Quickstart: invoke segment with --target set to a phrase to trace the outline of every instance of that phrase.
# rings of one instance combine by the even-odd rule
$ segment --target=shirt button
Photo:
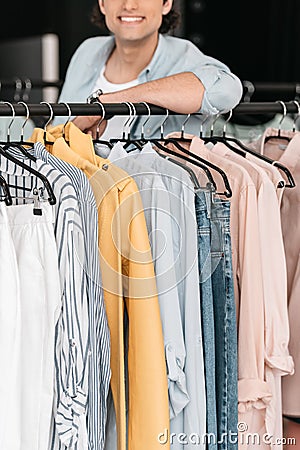
[[[109,167],[108,164],[103,164],[102,167],[103,170],[107,171]]]

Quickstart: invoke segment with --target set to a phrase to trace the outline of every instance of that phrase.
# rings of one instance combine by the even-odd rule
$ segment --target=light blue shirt
[[[114,146],[108,155],[97,147],[99,156],[107,156],[112,163],[126,171],[134,179],[137,184],[142,200],[154,264],[163,331],[168,381],[170,420],[170,431],[173,432],[172,424],[174,417],[181,413],[189,402],[189,397],[187,392],[185,372],[184,373],[186,355],[182,321],[178,291],[178,283],[175,270],[176,260],[173,247],[173,241],[178,237],[173,235],[172,217],[169,193],[159,173],[150,167],[144,165],[136,160],[135,156],[127,152],[119,141]],[[111,415],[107,433],[106,450],[116,449],[115,419]]]
[[[182,411],[189,401],[189,397],[187,393],[185,375],[184,371],[186,354],[184,340],[183,329],[178,291],[178,281],[176,275],[175,266],[179,255],[174,254],[173,242],[176,238],[173,235],[172,217],[169,193],[159,173],[150,167],[142,164],[142,157],[139,163],[133,154],[131,158],[129,152],[128,154],[120,142],[114,146],[109,155],[109,160],[127,172],[137,183],[143,204],[154,264],[165,346],[165,354],[167,366],[170,413],[171,420]]]
[[[158,172],[161,176],[170,197],[170,211],[172,215],[173,241],[173,249],[176,256],[175,268],[177,280],[177,288],[179,297],[181,318],[183,326],[186,354],[184,371],[185,373],[187,390],[190,400],[184,408],[172,421],[172,432],[176,435],[173,441],[172,450],[200,450],[204,450],[205,446],[202,439],[206,432],[206,402],[204,368],[199,285],[197,227],[195,209],[195,196],[194,185],[188,173],[182,168],[158,155],[149,142],[140,153],[136,154],[136,161]],[[187,442],[184,446],[180,441],[180,433],[186,433]],[[189,437],[195,434],[199,437],[199,441],[189,441]]]
[[[238,104],[242,96],[243,89],[241,81],[226,65],[214,58],[206,55],[202,52],[190,41],[177,37],[160,34],[158,45],[151,61],[141,72],[138,77],[139,83],[143,83],[149,81],[184,72],[193,72],[201,81],[205,88],[205,92],[199,113],[205,117],[227,112]],[[105,65],[115,45],[115,40],[113,36],[100,36],[86,39],[79,46],[71,59],[58,102],[80,103],[87,101],[87,97],[92,93],[97,79],[101,70]],[[180,129],[184,118],[180,115],[170,115],[165,124],[165,132],[169,133]],[[161,116],[154,116],[147,124],[146,137],[158,136],[162,120]],[[198,135],[200,130],[200,115],[189,118],[186,128],[186,132]],[[138,117],[132,128],[133,135],[137,137],[141,132],[141,125],[146,118]],[[66,117],[55,117],[52,125],[65,123]]]

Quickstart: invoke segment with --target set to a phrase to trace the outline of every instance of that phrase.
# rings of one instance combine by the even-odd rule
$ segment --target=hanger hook
[[[101,109],[101,117],[99,121],[98,122],[96,130],[96,140],[100,139],[99,138],[100,130],[100,126],[103,121],[104,121],[106,114],[106,113],[105,109],[101,101],[96,101],[92,103],[98,104]]]
[[[27,77],[24,81],[25,85],[25,89],[23,93],[22,100],[27,102],[29,99],[30,94],[32,87],[32,83],[30,79],[28,78]]]
[[[227,119],[225,120],[223,128],[223,137],[226,137],[226,133],[227,125],[230,121],[232,117],[233,113],[233,111],[231,108],[229,111],[229,115]]]
[[[169,111],[170,110],[166,109],[166,115],[161,125],[160,126],[160,139],[164,139],[164,126],[169,116]]]
[[[135,119],[136,119],[137,115],[136,109],[133,103],[132,102],[128,102],[130,105],[132,109],[133,114],[132,115],[131,119],[128,125],[127,126],[129,130],[128,131],[128,138],[130,138],[131,130],[133,124]]]
[[[43,101],[39,103],[41,104],[45,104],[49,107],[50,113],[50,115],[48,121],[45,123],[44,128],[44,132],[46,132],[47,128],[48,124],[49,125],[53,118],[54,114],[53,108],[52,107],[50,103]]]
[[[23,142],[24,138],[24,129],[29,119],[30,115],[29,109],[27,104],[25,102],[21,101],[19,101],[18,104],[23,104],[26,110],[26,118],[23,124],[22,123],[21,132],[21,142]]]
[[[12,104],[12,103],[6,101],[2,101],[4,102],[0,102],[8,105],[9,105],[10,109],[11,107],[12,113],[12,118],[8,126],[7,131],[7,142],[10,142],[10,129],[15,119],[15,110]]]
[[[220,113],[218,113],[215,118],[212,122],[211,127],[210,134],[211,138],[214,134],[214,126],[220,115]]]
[[[189,119],[191,115],[190,113],[188,114],[187,115],[187,116],[184,121],[181,128],[181,138],[184,138],[185,126],[185,125]]]
[[[292,102],[297,106],[298,110],[298,112],[294,120],[293,125],[293,132],[297,131],[296,130],[296,124],[298,119],[300,115],[300,105],[298,101],[294,100]]]
[[[20,93],[21,93],[23,85],[22,80],[19,78],[15,78],[15,86],[14,101],[17,102],[21,99]]]
[[[247,91],[244,96],[243,101],[246,102],[250,102],[253,95],[255,91],[255,87],[253,83],[252,82],[248,80],[244,80],[243,82],[243,86],[247,89]]]
[[[283,115],[279,123],[278,130],[278,136],[280,136],[281,132],[281,126],[283,121],[287,115],[287,108],[284,102],[282,101],[276,101],[276,102],[281,104],[283,108]]]
[[[59,103],[65,105],[68,111],[68,117],[66,121],[63,126],[63,129],[62,134],[65,139],[65,130],[66,126],[69,122],[71,118],[72,114],[70,106],[65,102],[63,102]]]
[[[128,107],[130,116],[127,119],[123,125],[123,129],[122,136],[123,139],[128,139],[128,132],[126,137],[126,127],[130,120],[131,120],[133,112],[132,109],[130,102],[121,102],[122,104],[126,104]]]
[[[202,119],[200,123],[200,127],[199,138],[202,139],[203,137],[203,130],[204,124],[208,118],[210,116],[207,114],[205,115],[203,115],[203,121]]]
[[[146,122],[147,124],[150,119],[151,115],[151,110],[148,104],[146,103],[148,102],[142,101],[144,102],[140,102],[140,104],[144,104],[146,107],[148,111],[148,115],[146,119],[143,123],[141,129],[141,139],[145,139],[145,135],[144,130],[146,124]]]

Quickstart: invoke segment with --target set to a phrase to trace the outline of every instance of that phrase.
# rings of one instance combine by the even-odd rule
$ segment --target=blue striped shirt
[[[34,147],[34,155],[55,168],[69,177],[75,189],[78,200],[83,229],[85,248],[85,272],[87,279],[87,290],[89,305],[89,330],[91,355],[90,357],[89,376],[88,426],[89,448],[96,450],[103,450],[105,441],[105,428],[107,413],[107,397],[109,388],[111,372],[110,367],[110,339],[101,283],[100,265],[98,247],[98,213],[95,198],[90,184],[85,174],[78,168],[52,155],[45,149],[44,145],[38,142]]]

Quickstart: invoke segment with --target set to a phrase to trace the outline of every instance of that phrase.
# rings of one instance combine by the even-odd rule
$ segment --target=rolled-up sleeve
[[[209,65],[202,68],[201,72],[198,76],[205,89],[200,112],[204,114],[214,115],[227,112],[237,106],[241,99],[243,91],[242,84],[238,77],[228,70],[219,69],[215,66]]]
[[[215,115],[219,113],[225,113],[231,110],[240,102],[243,92],[243,88],[242,83],[238,76],[223,62],[215,58],[204,53],[191,42],[187,40],[181,39],[176,40],[164,37],[160,39],[161,49],[161,55],[157,62],[156,73],[159,77],[185,72],[191,72],[200,80],[205,89],[201,107],[198,112],[207,115]],[[199,95],[202,93],[199,88]]]

